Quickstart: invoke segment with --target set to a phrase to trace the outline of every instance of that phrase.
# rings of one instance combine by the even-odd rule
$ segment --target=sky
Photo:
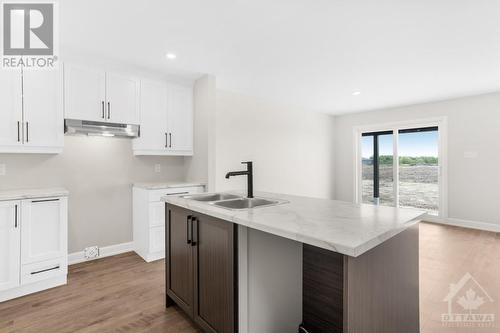
[[[420,156],[429,156],[438,157],[438,131],[433,131],[431,132],[427,132],[405,133],[399,134],[399,151],[398,149],[399,156],[409,156],[413,157]],[[393,155],[393,135],[384,135],[379,137],[379,147],[380,155]],[[362,156],[365,158],[370,158],[373,154],[373,141],[372,137],[363,137],[362,144]]]

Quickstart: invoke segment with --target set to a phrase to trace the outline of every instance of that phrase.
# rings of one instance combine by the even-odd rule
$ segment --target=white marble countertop
[[[413,225],[419,222],[425,212],[417,210],[368,205],[358,205],[348,202],[269,193],[259,193],[254,196],[265,198],[282,200],[287,202],[276,206],[256,208],[248,210],[229,210],[212,205],[205,202],[200,202],[179,197],[163,197],[162,201],[254,229],[322,248],[355,257],[364,253]],[[232,192],[230,193],[243,195],[242,193]]]
[[[66,189],[62,188],[41,188],[37,189],[26,189],[4,190],[0,190],[0,201],[15,200],[32,199],[37,198],[60,197],[64,197],[69,195],[69,193]]]
[[[139,188],[150,190],[161,189],[176,188],[185,187],[206,186],[206,184],[201,182],[140,182],[138,183],[134,183],[133,186]]]

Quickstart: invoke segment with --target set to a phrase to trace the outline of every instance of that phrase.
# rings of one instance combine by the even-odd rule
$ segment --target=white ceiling
[[[492,0],[214,0],[60,0],[61,45],[156,70],[196,78],[202,73],[216,74],[218,88],[304,107],[312,110],[340,113],[431,101],[500,90],[500,1]],[[179,57],[172,62],[165,59],[166,52],[173,52]],[[362,91],[359,96],[351,96],[353,91]]]

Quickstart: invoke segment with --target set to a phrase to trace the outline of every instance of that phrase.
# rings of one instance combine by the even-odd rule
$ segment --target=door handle
[[[165,148],[168,148],[168,135],[169,134],[165,133]]]
[[[17,121],[17,141],[20,142],[20,121]]]
[[[18,228],[18,206],[16,203],[15,208],[15,228]]]
[[[172,135],[173,134],[169,133],[169,139],[170,143],[169,144],[169,148],[173,147],[172,146]]]
[[[110,117],[110,104],[109,100],[107,104],[108,108],[108,113],[107,118],[109,121]]]
[[[26,142],[29,142],[29,122],[26,122]]]
[[[105,119],[105,103],[106,102],[102,101],[102,118]]]
[[[192,225],[191,244],[192,246],[196,246],[198,242],[198,224],[199,220],[195,217],[193,217],[191,221]]]
[[[192,215],[188,215],[187,218],[187,223],[186,228],[187,228],[186,232],[187,236],[187,244],[191,244],[192,240],[191,236],[192,234],[192,220],[193,216]]]

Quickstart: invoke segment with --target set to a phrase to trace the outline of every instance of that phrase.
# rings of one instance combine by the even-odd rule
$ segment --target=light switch
[[[468,151],[464,152],[464,158],[469,159],[474,159],[478,158],[478,152],[474,151]]]
[[[0,164],[0,176],[5,176],[6,174],[6,165],[4,164]]]
[[[161,171],[161,164],[155,164],[155,168],[154,169],[156,173],[160,173]]]

